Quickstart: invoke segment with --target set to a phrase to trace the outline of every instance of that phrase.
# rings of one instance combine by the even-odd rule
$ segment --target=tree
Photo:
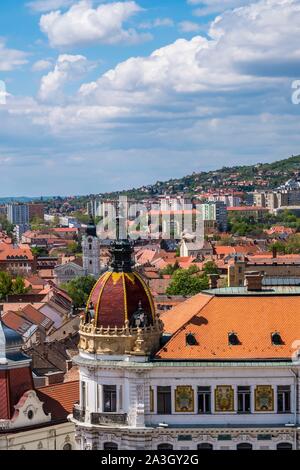
[[[203,272],[207,275],[212,274],[218,274],[218,268],[214,261],[207,261],[204,266],[203,268]]]
[[[174,265],[169,264],[163,269],[160,272],[161,275],[173,275],[175,271],[179,269],[180,267],[178,261],[176,261]]]
[[[6,272],[0,272],[0,300],[2,300],[6,299],[7,296],[12,293],[12,289],[13,283],[12,278],[10,274]]]
[[[12,237],[13,235],[14,225],[10,223],[7,219],[5,215],[1,214],[0,217],[0,225],[5,232],[6,232],[8,236]]]
[[[67,249],[66,251],[68,255],[74,255],[82,252],[81,247],[81,245],[75,241],[73,241],[68,244]]]
[[[48,228],[48,226],[47,226],[42,218],[35,216],[31,221],[30,225],[32,230],[43,230]]]
[[[27,288],[26,289],[24,280],[21,276],[17,276],[13,282],[12,287],[12,294],[24,294],[28,292],[29,292],[29,288]]]
[[[197,266],[191,266],[188,270],[179,269],[173,274],[171,282],[167,290],[167,295],[174,295],[191,296],[195,295],[199,293],[203,290],[209,288],[209,282],[208,278],[206,274],[200,275]]]
[[[83,276],[72,280],[61,287],[68,293],[72,300],[75,308],[79,308],[83,307],[87,304],[89,296],[96,282],[95,278],[92,276]]]
[[[26,294],[30,289],[25,287],[25,283],[23,278],[21,276],[17,276],[14,280],[13,277],[9,273],[1,271],[0,274],[0,300],[5,300],[8,295],[17,294]]]
[[[47,257],[49,255],[48,251],[44,248],[38,247],[32,247],[31,250],[34,256],[39,257]]]
[[[59,227],[60,223],[60,220],[58,215],[55,215],[52,222],[51,223],[51,227],[54,228]]]
[[[295,234],[291,236],[290,236],[286,242],[284,242],[278,241],[271,245],[270,247],[271,249],[276,248],[278,253],[283,254],[299,254],[300,252],[300,234]]]
[[[90,220],[90,216],[89,214],[85,214],[79,211],[77,211],[73,213],[73,215],[80,223],[84,224],[88,224]]]

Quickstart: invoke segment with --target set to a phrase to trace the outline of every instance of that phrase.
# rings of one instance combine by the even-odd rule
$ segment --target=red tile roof
[[[77,233],[78,231],[78,229],[76,228],[54,228],[53,231],[59,233]]]
[[[262,207],[258,206],[238,206],[234,207],[227,207],[227,210],[230,211],[242,211],[240,212],[247,211],[269,211],[269,209],[267,208]]]
[[[28,319],[24,319],[22,316],[17,313],[12,311],[9,311],[5,313],[3,317],[5,321],[5,324],[10,328],[18,332],[18,333],[22,335],[33,326],[33,322]]]
[[[34,261],[34,257],[29,246],[27,245],[22,244],[18,246],[10,245],[1,242],[0,247],[0,261],[6,261],[10,258],[24,257],[30,261]]]
[[[203,293],[183,303],[171,310],[161,315],[166,332],[173,332],[178,329],[168,343],[158,352],[157,357],[161,359],[198,360],[252,360],[283,359],[290,360],[294,351],[292,344],[300,338],[300,295],[265,295],[231,295],[215,296]],[[272,345],[271,334],[278,331],[282,337],[284,344],[278,346]],[[228,336],[229,332],[235,332],[240,342],[236,347],[228,344]],[[186,337],[187,333],[193,333],[198,343],[195,347],[186,344]]]
[[[75,381],[71,382],[66,382],[49,386],[44,387],[37,389],[37,394],[40,399],[44,404],[44,410],[46,414],[51,413],[52,421],[66,421],[69,414],[71,414],[75,403],[79,402],[79,381]]]
[[[15,369],[0,370],[0,419],[11,419],[13,416],[15,411],[14,406],[18,403],[22,396],[25,392],[34,388],[31,370],[29,366]]]
[[[51,327],[54,323],[51,319],[47,317],[42,313],[38,310],[33,307],[32,305],[28,304],[26,307],[22,308],[22,312],[21,313],[25,318],[29,320],[33,323],[41,326],[47,330]]]

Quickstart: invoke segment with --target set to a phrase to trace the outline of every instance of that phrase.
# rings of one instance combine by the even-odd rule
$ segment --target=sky
[[[300,153],[300,107],[292,99],[294,80],[300,80],[300,0],[77,0],[8,0],[0,2],[0,197],[92,194],[135,187],[189,174],[228,166],[273,161]]]

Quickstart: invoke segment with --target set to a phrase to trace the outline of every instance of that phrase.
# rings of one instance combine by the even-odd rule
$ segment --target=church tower
[[[93,219],[91,218],[82,241],[83,261],[83,267],[85,271],[86,275],[91,275],[98,278],[100,274],[100,243],[96,231],[96,227]]]
[[[160,347],[162,324],[155,312],[153,298],[142,277],[132,267],[132,248],[128,240],[117,240],[112,245],[111,252],[112,260],[110,269],[102,275],[92,290],[86,311],[81,320],[80,329],[79,355],[74,360],[80,371],[80,403],[75,406],[71,421],[75,423],[78,449],[84,450],[89,449],[109,450],[120,449],[145,449],[151,431],[147,425],[153,400],[148,374],[151,357]]]

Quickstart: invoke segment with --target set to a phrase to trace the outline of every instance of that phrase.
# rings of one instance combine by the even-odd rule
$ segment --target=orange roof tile
[[[164,324],[164,330],[166,333],[173,334],[195,314],[195,312],[199,310],[211,300],[212,296],[199,294],[193,297],[178,305],[174,308],[161,314],[160,318]]]
[[[58,420],[62,420],[66,421],[68,415],[72,412],[74,404],[79,401],[79,381],[74,381],[72,382],[66,382],[49,386],[43,387],[38,389],[37,393],[40,399],[44,404],[44,409],[47,414],[51,412],[52,420],[56,421]]]
[[[243,212],[250,211],[264,211],[266,212],[270,210],[267,208],[262,207],[258,206],[237,206],[235,207],[227,207],[227,210],[232,212],[235,211]]]
[[[0,247],[0,261],[5,261],[10,258],[19,257],[24,257],[28,259],[29,261],[33,261],[34,257],[30,248],[29,245],[22,244],[18,246],[10,245],[1,242]]]
[[[166,332],[173,332],[177,329],[171,340],[157,353],[157,358],[163,359],[220,360],[255,360],[278,359],[291,359],[293,348],[293,343],[300,338],[300,295],[266,295],[268,294],[214,296],[202,293],[160,316],[164,323]],[[271,339],[271,334],[277,331],[281,334],[284,344],[279,346],[273,346]],[[241,344],[236,346],[229,346],[228,341],[228,332],[235,332]],[[187,346],[185,335],[189,333],[193,333],[199,343],[195,346]]]

